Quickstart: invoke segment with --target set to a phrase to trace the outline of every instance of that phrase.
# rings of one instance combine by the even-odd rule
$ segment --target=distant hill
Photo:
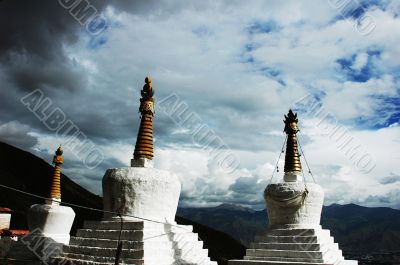
[[[53,173],[53,167],[43,160],[30,153],[4,143],[0,142],[0,183],[11,187],[42,196],[48,197]],[[0,187],[0,207],[6,207],[11,208],[14,212],[12,216],[11,225],[12,229],[27,229],[27,223],[26,212],[32,204],[40,203],[44,203],[43,200],[25,195],[6,189]],[[63,201],[75,204],[80,204],[89,207],[98,208],[102,209],[102,198],[93,194],[71,180],[63,174],[61,175],[62,199]],[[82,227],[84,220],[99,220],[103,215],[99,212],[95,212],[78,208],[73,208],[77,216],[72,229],[74,234],[76,229]]]
[[[336,239],[341,245],[342,249],[353,251],[366,251],[370,252],[377,251],[400,251],[400,210],[383,207],[370,208],[353,204],[343,205],[334,204],[323,208],[322,223],[323,227],[329,228]]]
[[[0,142],[0,184],[5,185],[28,192],[42,196],[47,198],[53,171],[53,167],[43,160],[30,153],[19,149],[5,143]],[[177,216],[176,219],[177,223],[187,225],[193,225],[194,232],[198,233],[203,242],[205,247],[209,249],[210,257],[221,265],[227,264],[227,260],[237,258],[242,258],[245,253],[245,247],[238,241],[226,234],[185,218]],[[11,225],[12,229],[27,229],[27,219],[26,215],[27,211],[32,204],[45,202],[43,200],[19,193],[0,187],[0,207],[7,207],[13,210]],[[61,179],[62,191],[62,201],[77,204],[98,209],[102,209],[102,197],[93,194],[71,180],[62,173]],[[74,235],[77,229],[83,227],[83,220],[99,220],[103,217],[101,213],[74,207],[71,207],[75,210],[76,216],[71,233]]]
[[[364,253],[376,251],[396,251],[400,252],[400,211],[389,208],[371,208],[359,206],[354,204],[342,205],[333,205],[324,207],[321,221],[323,228],[331,229],[331,233],[339,243],[342,249],[349,252],[356,252],[360,251]],[[177,214],[189,219],[224,232],[232,236],[246,245],[253,241],[255,235],[264,232],[268,225],[267,210],[259,211],[255,211],[251,209],[234,205],[224,204],[216,207],[202,208],[179,208]]]
[[[264,232],[268,225],[268,221],[266,211],[255,211],[249,208],[239,206],[230,204],[221,204],[220,206],[205,208],[178,208],[177,216],[178,215],[221,231],[226,233],[248,246],[253,240],[256,234]]]

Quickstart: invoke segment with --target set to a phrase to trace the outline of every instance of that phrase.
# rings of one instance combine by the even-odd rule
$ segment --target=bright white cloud
[[[183,183],[182,204],[195,206],[232,202],[259,207],[262,203],[262,191],[269,180],[282,144],[283,115],[294,102],[309,94],[318,97],[326,110],[348,127],[350,132],[376,159],[376,168],[366,175],[358,171],[329,137],[315,127],[318,120],[300,115],[305,150],[318,182],[322,184],[326,192],[326,203],[359,203],[374,206],[380,198],[390,195],[390,202],[382,205],[396,207],[398,198],[393,192],[398,188],[398,182],[383,185],[379,182],[392,174],[399,175],[398,156],[400,131],[398,126],[388,126],[394,123],[393,117],[398,117],[400,52],[399,43],[400,20],[397,15],[400,7],[393,2],[384,10],[374,6],[367,8],[366,13],[374,18],[377,28],[367,36],[358,33],[354,26],[355,19],[342,19],[339,13],[325,1],[276,1],[218,1],[161,3],[153,8],[151,2],[140,8],[141,12],[132,11],[129,5],[125,6],[127,12],[121,12],[110,6],[105,13],[110,20],[110,29],[93,40],[83,34],[77,44],[65,47],[70,59],[87,72],[89,83],[72,99],[81,105],[80,111],[70,111],[79,123],[81,113],[90,113],[89,119],[103,125],[107,137],[99,133],[94,135],[107,158],[121,165],[127,165],[133,152],[138,116],[136,112],[140,88],[145,75],[152,74],[157,99],[162,99],[174,92],[220,136],[240,159],[241,165],[233,174],[223,173],[206,151],[194,147],[190,136],[162,112],[157,112],[155,122],[160,126],[156,141],[156,166],[175,172]],[[101,190],[101,172],[89,173],[79,166],[67,169],[68,173],[97,193]],[[51,138],[40,134],[39,148],[54,148]],[[278,173],[274,182],[282,177]],[[111,140],[109,135],[120,137]]]

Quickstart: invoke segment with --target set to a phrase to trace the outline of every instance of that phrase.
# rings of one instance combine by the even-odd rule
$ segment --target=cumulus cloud
[[[388,184],[394,184],[392,183],[400,182],[400,176],[398,175],[394,175],[396,174],[391,173],[389,176],[385,177],[380,180],[380,183],[385,185]]]
[[[299,113],[303,145],[317,181],[325,187],[327,204],[332,202],[371,204],[370,196],[384,196],[396,187],[397,182],[386,181],[384,177],[398,172],[398,157],[399,79],[399,35],[392,33],[400,31],[399,5],[392,1],[377,3],[373,1],[360,1],[361,6],[345,13],[323,1],[302,2],[296,1],[130,1],[97,1],[92,3],[106,17],[108,24],[107,30],[97,36],[90,36],[73,17],[54,0],[39,5],[37,1],[0,1],[0,21],[10,26],[1,28],[2,40],[0,44],[0,74],[1,88],[0,121],[4,140],[28,149],[33,147],[37,150],[51,150],[66,139],[57,137],[19,101],[30,90],[41,89],[55,107],[59,107],[65,114],[105,155],[104,160],[96,170],[87,170],[79,159],[66,151],[70,164],[64,168],[73,179],[97,193],[101,192],[101,177],[106,168],[128,165],[133,152],[139,121],[139,94],[145,75],[152,74],[156,98],[160,101],[174,93],[217,136],[221,138],[229,150],[239,158],[240,166],[232,175],[224,172],[206,149],[195,142],[192,134],[162,109],[156,109],[154,128],[157,166],[177,173],[183,184],[181,204],[198,206],[232,202],[253,207],[263,207],[262,192],[269,180],[284,139],[282,117],[295,102],[307,95],[315,97],[338,122],[344,125],[376,159],[376,168],[369,174],[360,173],[324,131],[318,130],[318,119]],[[367,36],[358,33],[354,25],[363,14],[373,17],[376,24],[375,30]],[[11,126],[19,129],[21,137],[10,137]],[[394,206],[395,195],[388,198]],[[273,181],[281,179],[282,175],[278,174]],[[37,153],[46,156],[47,151]]]

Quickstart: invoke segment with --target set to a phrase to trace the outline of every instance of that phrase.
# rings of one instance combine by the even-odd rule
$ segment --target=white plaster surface
[[[287,182],[302,182],[303,180],[303,176],[302,178],[301,172],[285,172],[284,177],[284,181]]]
[[[39,234],[45,237],[50,238],[59,243],[65,244],[69,243],[70,236],[70,232],[75,216],[73,209],[69,207],[57,205],[41,204],[32,205],[28,212],[28,224],[30,233]]]
[[[268,185],[264,192],[264,197],[268,211],[269,223],[271,226],[278,225],[294,225],[299,227],[312,228],[319,225],[320,221],[323,203],[324,195],[322,188],[318,185],[313,183],[295,182],[285,182],[281,183]],[[308,192],[307,196],[305,197],[304,204],[297,207],[283,207],[266,195],[268,193],[274,197],[284,199],[290,198],[305,191],[306,189]]]
[[[7,213],[0,213],[0,230],[3,229],[9,229],[10,226],[11,214]]]
[[[131,159],[131,167],[138,167],[153,168],[154,166],[154,161],[146,158],[139,158],[137,159]]]
[[[153,168],[135,167],[126,167],[122,168],[108,169],[103,178],[103,202],[105,211],[119,212],[124,215],[130,215],[148,219],[161,221],[174,222],[181,189],[181,184],[177,176],[166,171]],[[116,218],[115,214],[110,214],[104,213],[104,219]]]

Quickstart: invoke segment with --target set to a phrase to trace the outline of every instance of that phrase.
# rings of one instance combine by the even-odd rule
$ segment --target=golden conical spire
[[[55,155],[53,158],[53,163],[55,164],[51,187],[50,196],[50,198],[61,201],[61,195],[60,176],[61,166],[63,163],[63,156],[62,158],[63,151],[60,144],[60,147],[56,150]]]
[[[287,139],[285,159],[284,172],[301,172],[302,168],[301,166],[300,155],[298,149],[297,133],[299,130],[297,126],[298,121],[297,114],[294,114],[290,109],[288,115],[285,115],[285,121],[284,119],[285,126],[284,131],[287,135]]]
[[[137,137],[134,154],[134,159],[136,160],[145,158],[152,160],[154,155],[153,152],[153,117],[155,112],[154,107],[155,99],[152,97],[154,93],[152,85],[152,81],[150,77],[146,77],[145,81],[145,85],[141,91],[142,98],[140,100],[141,104],[139,110],[141,114],[141,121]]]

